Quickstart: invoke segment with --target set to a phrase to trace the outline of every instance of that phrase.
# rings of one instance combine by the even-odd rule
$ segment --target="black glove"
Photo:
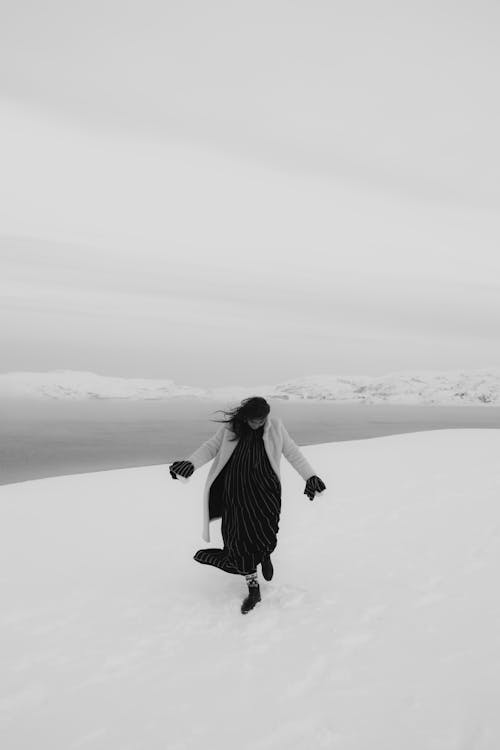
[[[327,487],[318,476],[314,475],[307,479],[304,493],[308,496],[311,502],[313,500],[316,492],[322,492]]]
[[[186,478],[192,475],[194,471],[194,465],[190,461],[184,460],[176,461],[172,464],[169,467],[170,474],[173,479],[177,479],[176,473],[182,476]]]

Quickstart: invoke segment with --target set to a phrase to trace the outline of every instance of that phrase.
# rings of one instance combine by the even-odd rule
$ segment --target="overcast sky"
[[[500,367],[500,195],[499,3],[495,2],[381,1],[194,2],[89,0],[83,2],[3,0],[0,12],[0,371],[78,369],[113,375],[173,378],[178,383],[200,385],[269,383],[306,374],[381,374],[395,370]]]

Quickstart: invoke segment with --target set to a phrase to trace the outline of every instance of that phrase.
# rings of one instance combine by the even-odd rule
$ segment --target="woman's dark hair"
[[[233,442],[239,438],[247,436],[252,430],[245,420],[250,419],[261,418],[268,415],[270,411],[270,407],[268,403],[263,397],[253,396],[242,401],[240,405],[230,410],[216,410],[223,412],[230,419],[214,420],[211,421],[226,423],[230,425],[230,428],[236,436],[229,441]]]

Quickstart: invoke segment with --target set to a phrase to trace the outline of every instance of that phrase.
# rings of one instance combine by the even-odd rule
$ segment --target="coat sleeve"
[[[222,443],[223,436],[225,429],[225,425],[222,425],[218,431],[210,438],[205,442],[193,453],[186,459],[191,462],[196,470],[211,460],[214,459]]]
[[[282,453],[289,462],[302,477],[306,482],[309,477],[316,475],[316,473],[311,465],[307,460],[289,434],[281,421],[280,423],[280,427],[283,439]]]

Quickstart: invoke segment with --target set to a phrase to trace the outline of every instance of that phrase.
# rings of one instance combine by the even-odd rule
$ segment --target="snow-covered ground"
[[[217,546],[221,538],[216,524],[212,545],[200,541],[202,489],[210,464],[199,469],[187,482],[171,481],[167,465],[52,478],[0,487],[0,661],[0,746],[8,750],[208,750],[307,750],[312,747],[345,750],[497,750],[500,745],[500,601],[497,594],[500,569],[500,430],[465,429],[431,431],[364,440],[306,446],[301,449],[328,487],[312,504],[303,493],[304,481],[282,458],[283,507],[273,581],[261,581],[262,602],[245,617],[238,610],[246,589],[242,578],[193,562],[192,555],[201,546]]]
[[[276,384],[265,384],[250,386],[229,386],[210,388],[177,385],[173,380],[126,378],[104,376],[95,373],[63,370],[35,373],[27,372],[0,373],[0,397],[30,396],[57,399],[95,399],[158,400],[185,397],[205,399],[241,399],[252,394],[284,400],[312,400],[326,402],[342,402],[416,404],[500,405],[500,367],[467,371],[419,371],[392,373],[381,376],[319,374],[292,379]]]

